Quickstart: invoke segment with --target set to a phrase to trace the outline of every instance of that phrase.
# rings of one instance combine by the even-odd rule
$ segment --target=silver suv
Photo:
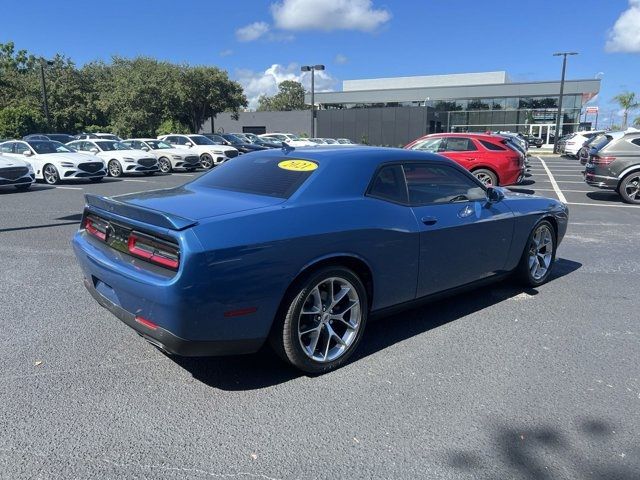
[[[586,183],[599,188],[617,191],[626,203],[640,204],[640,130],[630,129],[624,132],[609,132],[602,134],[591,143],[586,168],[584,173]]]

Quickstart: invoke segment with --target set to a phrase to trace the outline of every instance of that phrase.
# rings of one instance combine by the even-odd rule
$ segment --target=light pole
[[[314,74],[316,70],[325,70],[325,65],[307,65],[301,67],[301,72],[311,72],[311,121],[310,138],[315,138],[315,104],[314,91],[315,87],[314,80]]]
[[[47,129],[50,129],[50,118],[48,104],[48,100],[45,80],[45,76],[44,69],[45,65],[52,65],[55,63],[52,61],[48,61],[42,58],[40,61],[40,73],[43,107],[44,112],[47,126]]]
[[[558,108],[556,118],[556,123],[554,139],[554,147],[553,152],[558,154],[558,145],[560,134],[560,129],[562,110],[565,77],[567,56],[572,55],[577,55],[577,52],[557,52],[552,55],[555,56],[563,56],[563,61],[561,79],[559,99],[558,104]]]

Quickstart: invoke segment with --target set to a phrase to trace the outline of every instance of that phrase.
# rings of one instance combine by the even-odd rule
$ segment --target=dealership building
[[[316,117],[316,137],[345,138],[380,145],[401,145],[425,133],[454,132],[508,131],[528,133],[542,138],[547,143],[553,140],[560,90],[560,81],[513,82],[504,71],[350,80],[344,80],[341,91],[316,92],[315,100],[318,110]],[[310,112],[296,112],[242,112],[238,121],[226,114],[219,115],[214,121],[214,130],[235,131],[291,131],[291,124],[297,126],[293,133],[309,134]],[[582,128],[581,113],[584,105],[600,91],[600,79],[565,80],[562,110],[561,129],[563,134]],[[204,131],[212,127],[209,123],[203,127]],[[306,94],[306,102],[310,104],[310,95]],[[305,113],[308,121],[302,120]]]

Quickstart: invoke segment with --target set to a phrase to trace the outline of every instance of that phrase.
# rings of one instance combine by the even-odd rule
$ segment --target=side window
[[[489,150],[496,151],[503,151],[507,149],[503,147],[494,143],[483,140],[480,140],[480,142],[483,146]]]
[[[633,139],[631,142],[635,145],[640,147],[640,138],[635,138],[637,139]]]
[[[407,204],[407,194],[403,171],[401,165],[390,165],[382,168],[376,173],[367,194],[372,197],[399,203]]]
[[[22,154],[26,151],[31,149],[30,148],[26,143],[22,142],[15,142],[14,147],[14,152],[18,154]]]
[[[446,145],[444,151],[459,152],[469,151],[473,151],[477,150],[476,146],[471,139],[459,137],[448,137],[446,140]]]
[[[415,150],[431,152],[436,152],[441,151],[444,146],[443,138],[428,138],[417,143],[410,149]]]
[[[413,206],[482,200],[486,198],[485,190],[473,179],[449,166],[410,164],[403,165],[409,196],[409,203]]]
[[[176,144],[176,137],[174,136],[167,136],[165,139],[165,141],[171,144]]]
[[[3,153],[13,153],[13,149],[15,142],[8,142],[1,145],[0,150]]]
[[[186,137],[179,136],[176,136],[172,137],[173,144],[174,143],[178,145],[186,145],[187,141]]]

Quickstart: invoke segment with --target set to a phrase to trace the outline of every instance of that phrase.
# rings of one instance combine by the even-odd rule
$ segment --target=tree
[[[640,127],[640,117],[636,117],[633,124],[635,125],[633,126]]]
[[[41,131],[45,125],[44,118],[38,110],[25,105],[11,106],[0,109],[0,138],[20,138],[30,133]]]
[[[305,93],[304,88],[300,82],[289,80],[281,82],[278,86],[278,93],[271,97],[265,96],[261,96],[258,101],[258,111],[270,110],[275,111],[287,111],[305,109],[304,97]]]
[[[623,109],[623,129],[626,129],[628,124],[628,116],[629,112],[639,107],[640,103],[636,101],[635,93],[631,92],[624,92],[614,97],[614,101]]]

